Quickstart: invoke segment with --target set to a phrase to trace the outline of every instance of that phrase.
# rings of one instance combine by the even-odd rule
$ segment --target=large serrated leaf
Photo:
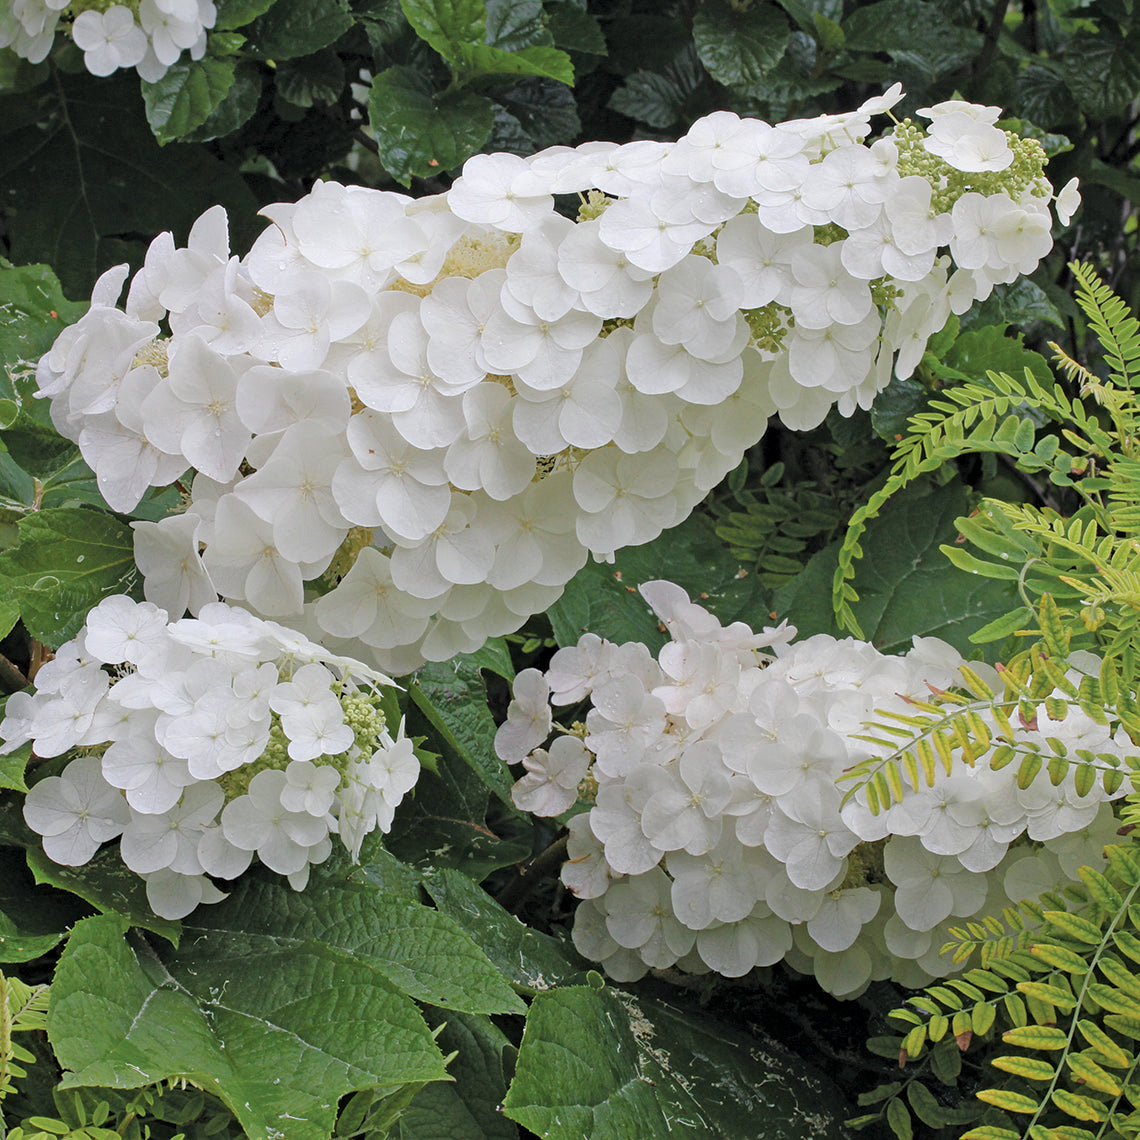
[[[956,481],[934,491],[922,483],[902,491],[889,502],[880,517],[872,520],[860,542],[864,555],[856,565],[855,587],[860,597],[852,608],[867,638],[883,652],[906,652],[914,636],[936,636],[948,642],[964,654],[972,653],[971,633],[1008,612],[1017,604],[1017,587],[954,568],[937,547],[956,541],[955,518],[970,511],[967,489]],[[799,576],[776,592],[773,601],[775,612],[797,626],[801,639],[820,632],[838,635],[831,606],[830,584],[837,562],[837,544],[815,553]]]
[[[418,36],[424,40],[444,58],[449,59],[453,45],[464,43],[482,43],[485,37],[487,18],[486,0],[400,0],[402,10]]]
[[[78,320],[86,310],[87,304],[68,301],[55,274],[48,265],[14,266],[0,257],[0,359],[9,377],[1,392],[6,397],[14,396],[11,375],[34,367],[39,358],[51,345],[64,327]]]
[[[295,892],[276,879],[252,877],[238,889],[244,913],[214,924],[214,911],[199,911],[216,953],[253,954],[260,943],[260,921],[275,929],[272,944],[279,950],[322,944],[382,973],[398,989],[421,1002],[474,1014],[519,1013],[526,1009],[500,973],[469,935],[449,916],[398,894],[386,893],[369,884],[332,880],[316,874],[306,892]],[[182,925],[188,939],[196,933],[195,919],[186,919]]]
[[[509,51],[482,44],[454,44],[450,61],[463,81],[496,76],[534,75],[553,79],[571,86],[574,81],[574,70],[569,56],[558,48],[540,45]]]
[[[373,81],[369,101],[369,120],[377,136],[380,158],[388,172],[406,187],[413,176],[425,177],[457,167],[479,150],[490,134],[493,124],[493,107],[490,100],[474,93],[454,90],[437,93],[425,76],[410,67],[394,66],[380,73]]]
[[[518,1128],[502,1114],[501,1106],[506,1087],[503,1069],[503,1053],[512,1048],[505,1034],[487,1019],[452,1013],[443,1018],[432,1010],[426,1013],[430,1025],[443,1027],[437,1039],[442,1050],[456,1055],[447,1068],[453,1082],[436,1082],[426,1085],[414,1098],[392,1129],[393,1140],[516,1140]]]
[[[759,1043],[696,1015],[644,996],[574,987],[539,995],[532,1003],[513,1081],[504,1104],[508,1116],[549,1140],[631,1140],[662,1136],[708,1140],[828,1140],[842,1136],[843,1101],[827,1080],[770,1042]]]
[[[506,910],[467,876],[456,870],[445,870],[425,877],[424,886],[439,909],[454,919],[513,984],[537,992],[584,982],[587,967],[570,945],[526,926]]]
[[[183,59],[176,62],[155,82],[142,84],[144,102],[148,121],[155,136],[162,145],[188,135],[204,124],[226,97],[235,80],[235,64],[233,60],[206,57],[200,60]]]
[[[182,951],[160,951],[139,940],[124,940],[125,924],[108,915],[85,919],[75,927],[55,974],[48,1032],[60,1062],[68,1071],[63,1087],[90,1086],[132,1088],[173,1077],[185,1077],[224,1100],[251,1140],[325,1140],[333,1130],[339,1096],[357,1089],[447,1079],[442,1057],[415,1005],[389,982],[380,970],[321,940],[292,940],[287,924],[239,887],[229,901],[198,916]]]
[[[77,633],[88,612],[102,597],[126,591],[136,577],[131,529],[110,514],[86,509],[61,507],[30,514],[19,520],[19,545],[0,555],[0,579],[4,592],[14,596],[25,624],[32,636],[48,645],[57,646]]]
[[[747,5],[727,0],[704,0],[693,19],[693,41],[702,62],[715,80],[726,85],[756,85],[778,63],[789,43],[790,31],[786,18],[776,3],[754,3]]]
[[[412,699],[444,741],[454,752],[505,805],[512,807],[510,792],[513,781],[508,769],[497,757],[494,750],[496,726],[487,706],[486,688],[480,673],[482,665],[479,660],[462,655],[448,662],[427,664],[419,670],[409,690]]]
[[[99,272],[129,257],[140,265],[148,237],[170,228],[181,244],[196,217],[213,204],[223,203],[230,212],[232,238],[236,246],[256,232],[254,199],[240,176],[202,149],[173,145],[161,149],[149,130],[138,95],[137,78],[123,73],[101,80],[86,74],[68,75],[53,71],[51,83],[38,90],[38,114],[28,118],[27,96],[0,96],[0,175],[12,260],[19,262],[45,261],[52,265],[70,296],[86,296]]]

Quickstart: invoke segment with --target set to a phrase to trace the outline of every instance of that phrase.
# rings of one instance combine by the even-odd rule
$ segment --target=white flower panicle
[[[190,467],[196,472],[184,515],[134,525],[147,598],[176,615],[219,596],[268,617],[286,619],[395,673],[471,650],[549,606],[587,557],[650,541],[683,519],[761,436],[774,413],[793,429],[818,425],[833,405],[847,416],[918,364],[928,337],[999,283],[1030,271],[1050,247],[1050,198],[1040,147],[955,104],[936,107],[930,133],[908,119],[868,146],[869,120],[899,98],[897,87],[855,113],[772,125],[719,112],[700,120],[681,141],[554,147],[535,156],[475,155],[446,194],[414,201],[398,194],[321,182],[300,202],[267,208],[272,223],[243,260],[230,255],[225,214],[218,206],[201,216],[182,249],[166,233],[154,241],[121,309],[115,306],[128,269],[110,270],[97,284],[88,314],[61,334],[37,373],[59,431],[77,441],[109,504],[122,512]],[[576,224],[554,211],[555,194],[582,196]],[[1072,212],[1076,190],[1067,188],[1057,209]]]
[[[198,618],[170,621],[166,612],[151,603],[113,595],[94,607],[76,638],[64,645],[36,677],[37,690],[10,696],[0,730],[5,753],[31,740],[36,755],[47,758],[78,752],[59,772],[32,785],[23,814],[53,861],[72,866],[86,864],[104,843],[117,838],[123,863],[146,880],[148,900],[157,914],[174,919],[224,896],[212,880],[238,877],[255,858],[301,890],[312,866],[328,858],[336,835],[355,860],[369,831],[390,829],[395,809],[416,783],[420,767],[410,740],[386,723],[380,704],[389,678],[357,662],[335,655],[284,627],[215,600],[202,606]]]
[[[905,656],[884,655],[865,642],[818,635],[797,643],[787,624],[755,633],[739,622],[726,628],[671,582],[643,584],[641,592],[672,637],[655,660],[641,644],[615,645],[590,634],[554,655],[547,672],[522,671],[495,746],[500,759],[526,768],[512,791],[516,806],[543,816],[571,811],[563,882],[580,899],[572,935],[577,948],[618,980],[633,981],[654,967],[737,976],[784,959],[838,996],[855,996],[870,980],[888,977],[915,988],[958,968],[939,952],[951,926],[983,911],[995,910],[1075,880],[1079,866],[1097,865],[1117,826],[1104,786],[1078,791],[1073,768],[1056,784],[1045,767],[1027,787],[1019,787],[1017,764],[991,770],[985,755],[937,773],[932,787],[907,788],[901,801],[875,815],[861,792],[842,805],[842,773],[877,754],[866,725],[885,714],[913,711],[906,701],[960,684],[962,657],[941,640],[917,637]],[[1132,746],[1120,726],[1096,724],[1076,707],[1056,722],[1042,702],[1034,726],[1018,728],[1016,745],[1050,751],[1047,739],[1061,739],[1070,751],[1123,756]],[[588,697],[592,706],[581,723],[549,740],[552,705],[575,705]],[[995,672],[974,662],[973,669],[1001,687]]]
[[[207,31],[214,26],[218,13],[212,0],[127,0],[109,5],[81,0],[9,0],[0,7],[0,47],[9,47],[19,56],[37,64],[47,57],[53,46],[57,30],[66,31],[83,54],[86,70],[96,76],[107,76],[120,69],[133,67],[143,80],[156,83],[186,50],[195,61],[202,58],[207,48]]]

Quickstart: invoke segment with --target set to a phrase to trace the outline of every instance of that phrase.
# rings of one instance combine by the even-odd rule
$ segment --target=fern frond
[[[1089,319],[1089,323],[1103,347],[1113,382],[1127,388],[1134,388],[1140,373],[1140,321],[1133,317],[1126,303],[1113,292],[1087,263],[1072,262],[1069,266],[1077,281],[1076,300]]]

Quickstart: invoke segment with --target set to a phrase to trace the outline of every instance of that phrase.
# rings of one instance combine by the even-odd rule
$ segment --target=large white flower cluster
[[[587,557],[646,542],[680,521],[761,436],[773,412],[794,428],[816,426],[835,403],[845,415],[917,365],[928,337],[998,283],[1030,271],[1050,248],[1050,195],[1040,146],[992,126],[997,110],[953,103],[928,109],[930,133],[908,120],[868,146],[870,114],[890,109],[895,90],[850,114],[772,125],[721,111],[701,120],[675,145],[650,141],[551,148],[528,160],[507,154],[475,155],[447,193],[423,199],[323,182],[299,202],[267,208],[272,223],[243,260],[230,255],[224,211],[214,207],[197,222],[183,250],[166,233],[155,240],[121,310],[115,306],[128,269],[111,270],[97,285],[88,314],[61,334],[37,373],[58,429],[78,443],[110,505],[124,511],[190,467],[196,472],[184,515],[136,525],[136,555],[148,598],[175,614],[221,595],[269,617],[285,618],[395,672],[471,650],[549,606]],[[577,223],[555,211],[555,195],[580,194]],[[1057,204],[1066,217],[1076,191],[1068,188]]]
[[[1069,883],[1082,865],[1097,865],[1117,826],[1102,784],[1078,791],[1073,769],[1053,784],[1047,766],[1025,787],[1018,787],[1018,762],[992,770],[986,756],[938,769],[933,786],[907,787],[902,800],[876,816],[860,793],[844,805],[838,779],[854,765],[879,753],[866,739],[866,723],[889,712],[914,713],[906,701],[961,684],[961,656],[940,640],[919,637],[905,656],[886,656],[865,642],[819,635],[794,643],[795,630],[784,626],[755,633],[740,622],[725,627],[671,582],[651,582],[640,589],[672,637],[655,660],[641,643],[615,645],[590,634],[555,654],[546,673],[523,671],[495,745],[500,758],[527,768],[512,793],[518,807],[546,816],[561,815],[579,803],[589,808],[571,816],[563,881],[579,899],[572,936],[578,949],[618,980],[636,980],[652,966],[736,976],[783,959],[837,995],[854,995],[872,979],[888,977],[915,987],[956,968],[940,952],[950,926]],[[1042,702],[1034,725],[1016,728],[1016,745],[1052,755],[1046,738],[1063,741],[1071,756],[1132,751],[1124,731],[1096,724],[1076,708],[1054,721]],[[574,706],[588,697],[593,705],[583,721],[546,743],[553,726],[550,704]]]
[[[86,68],[92,75],[107,76],[120,69],[134,67],[143,81],[156,82],[187,49],[195,61],[205,54],[208,30],[214,26],[217,14],[213,0],[127,0],[109,5],[88,0],[7,0],[0,8],[0,47],[9,47],[19,56],[36,64],[46,58],[53,46],[57,30],[66,30],[83,55]]]
[[[203,607],[198,618],[173,621],[155,605],[113,595],[92,609],[82,630],[36,675],[36,691],[9,696],[0,734],[5,753],[29,741],[42,759],[77,753],[61,771],[32,785],[23,812],[52,861],[71,866],[86,864],[103,844],[118,837],[122,861],[146,881],[148,900],[156,913],[173,919],[225,897],[211,879],[235,879],[256,858],[301,890],[312,866],[328,858],[336,834],[355,860],[367,833],[390,828],[395,808],[416,783],[420,768],[410,740],[387,724],[380,705],[388,678],[352,660],[337,657],[287,628],[216,601]]]

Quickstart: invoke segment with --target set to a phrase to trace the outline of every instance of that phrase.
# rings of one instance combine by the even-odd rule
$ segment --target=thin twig
[[[21,670],[4,655],[0,653],[0,684],[7,692],[15,692],[27,687],[30,682]]]
[[[506,909],[513,912],[526,898],[537,884],[566,860],[568,835],[563,834],[529,863],[500,893],[497,901]]]

